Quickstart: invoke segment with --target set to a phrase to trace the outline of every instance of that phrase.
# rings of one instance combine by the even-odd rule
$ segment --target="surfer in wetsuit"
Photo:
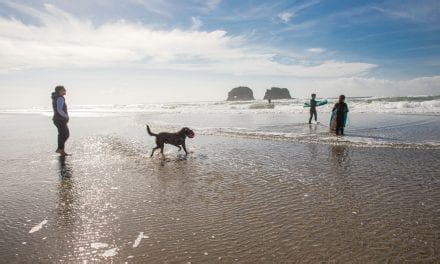
[[[69,134],[69,129],[67,125],[69,118],[64,96],[66,95],[66,89],[62,86],[55,86],[55,90],[52,94],[52,105],[54,114],[53,117],[53,124],[57,127],[58,133],[58,146],[56,152],[63,156],[69,155],[65,152],[65,143],[69,137],[70,133]]]
[[[313,115],[315,120],[317,123],[317,110],[316,112],[317,101],[315,100],[316,96],[316,94],[312,94],[311,97],[312,97],[310,101],[310,114],[309,123],[310,125],[313,117]]]
[[[339,98],[339,102],[335,104],[335,105],[332,111],[336,111],[336,135],[344,135],[344,129],[347,118],[347,113],[349,112],[348,107],[348,106],[345,102],[345,96],[340,94]]]

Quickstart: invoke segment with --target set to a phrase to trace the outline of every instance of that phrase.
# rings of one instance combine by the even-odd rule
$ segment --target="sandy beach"
[[[393,113],[352,113],[346,138],[341,139],[329,134],[325,122],[329,113],[321,113],[322,124],[310,126],[304,122],[304,114],[259,112],[226,114],[176,113],[126,113],[114,115],[73,114],[70,124],[71,132],[68,149],[74,155],[61,159],[54,153],[56,132],[48,115],[0,113],[0,180],[0,253],[3,262],[71,262],[94,261],[140,263],[190,263],[357,262],[439,262],[440,202],[440,151],[438,134],[440,123],[439,115],[405,115]],[[153,145],[153,138],[147,135],[144,127],[147,122],[154,131],[174,131],[184,124],[194,129],[196,137],[188,141],[190,155],[186,157],[172,146],[165,147],[165,159],[158,155],[150,158],[149,153]]]
[[[150,0],[106,1],[0,0],[0,263],[251,263],[440,263],[440,0],[401,1],[243,0]]]

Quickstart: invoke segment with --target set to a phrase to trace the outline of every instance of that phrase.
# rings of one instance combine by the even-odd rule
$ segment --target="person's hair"
[[[316,98],[316,94],[314,93],[311,94],[312,98],[314,95]]]
[[[60,85],[58,85],[57,87],[56,85],[54,92],[52,92],[51,97],[54,98],[55,98],[59,95],[60,91],[65,90],[64,86]]]
[[[339,98],[339,100],[345,100],[345,95],[340,95]]]
[[[65,90],[64,86],[60,85],[59,85],[55,87],[55,93],[59,93],[60,91]]]

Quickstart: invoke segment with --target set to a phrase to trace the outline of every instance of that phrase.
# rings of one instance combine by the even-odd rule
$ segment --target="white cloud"
[[[221,0],[207,0],[205,1],[204,1],[207,7],[211,10],[215,9],[220,4]]]
[[[317,53],[317,54],[325,52],[325,49],[323,48],[310,48],[306,50],[313,53]]]
[[[373,6],[372,9],[376,10],[392,18],[398,19],[402,19],[410,21],[416,23],[435,23],[439,21],[440,17],[440,5],[438,0],[431,0],[409,1],[390,0],[385,2],[379,6]]]
[[[13,4],[15,8],[40,20],[40,25],[25,24],[20,21],[9,18],[0,18],[0,72],[23,69],[48,68],[77,68],[102,67],[143,67],[147,69],[156,69],[244,75],[258,75],[304,77],[334,77],[364,75],[377,65],[359,62],[325,61],[311,65],[300,63],[288,65],[277,62],[272,58],[280,55],[269,48],[257,48],[248,43],[244,37],[228,35],[224,30],[217,30],[208,32],[195,30],[201,26],[202,22],[196,18],[193,19],[193,29],[188,31],[178,29],[170,30],[158,30],[139,23],[132,23],[124,21],[112,22],[97,26],[88,21],[81,20],[51,5],[45,5],[45,11],[40,11],[23,5]]]
[[[278,16],[282,21],[286,23],[288,22],[295,16],[304,10],[316,5],[320,3],[322,1],[320,0],[309,0],[297,5],[296,5],[291,8],[290,7],[290,11],[285,11],[278,14]]]
[[[290,21],[294,14],[290,12],[281,12],[283,13],[279,13],[278,16],[282,21],[286,23]]]
[[[404,80],[392,80],[369,77],[348,77],[321,79],[300,79],[295,82],[295,85],[302,88],[305,96],[313,92],[317,92],[321,97],[334,97],[340,94],[345,94],[348,96],[399,96],[422,95],[440,95],[440,75],[436,76],[426,77],[421,77]]]
[[[200,29],[203,25],[203,23],[200,19],[199,17],[191,17],[192,24],[191,29],[191,30],[195,31]]]
[[[150,12],[158,14],[166,17],[170,17],[172,16],[169,10],[170,10],[172,5],[170,4],[165,0],[128,0],[128,2],[142,6],[144,9],[149,11]]]

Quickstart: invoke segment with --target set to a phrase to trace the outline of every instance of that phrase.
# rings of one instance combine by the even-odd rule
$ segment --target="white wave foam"
[[[98,249],[104,248],[108,247],[108,244],[107,243],[93,242],[95,243],[91,243],[91,248]]]
[[[44,220],[32,228],[29,232],[29,233],[33,233],[39,231],[43,226],[44,225],[49,221],[46,220]]]
[[[127,115],[145,113],[225,113],[232,114],[255,113],[308,113],[309,109],[303,106],[308,99],[294,99],[290,100],[275,100],[271,106],[267,102],[262,100],[234,102],[221,101],[203,102],[171,103],[157,103],[122,105],[79,105],[70,107],[69,112],[71,116],[88,117],[122,115]],[[346,99],[351,112],[358,113],[370,112],[375,113],[391,113],[420,114],[425,113],[440,114],[440,98],[436,97],[426,97],[426,100],[418,99],[410,99],[414,97],[394,98],[360,98]],[[48,108],[5,109],[0,109],[0,113],[7,114],[39,114],[48,116],[52,115],[52,110],[49,106]],[[319,107],[319,112],[330,112],[337,99],[329,99],[329,104]]]
[[[440,149],[440,141],[430,141],[414,143],[415,142],[398,141],[382,139],[371,136],[360,136],[347,134],[343,137],[339,137],[326,133],[319,133],[315,134],[303,133],[298,132],[294,133],[261,131],[254,131],[250,129],[240,128],[214,128],[201,128],[197,130],[199,134],[210,135],[215,135],[266,140],[281,140],[305,143],[336,145],[349,145],[359,147],[371,147],[394,148],[426,149]]]
[[[140,243],[143,238],[149,238],[148,236],[144,236],[143,232],[139,232],[139,234],[137,238],[136,239],[133,244],[133,248],[134,248],[138,247]]]
[[[118,248],[116,246],[115,248],[109,249],[105,251],[102,255],[104,257],[112,257],[116,255],[117,255]]]

